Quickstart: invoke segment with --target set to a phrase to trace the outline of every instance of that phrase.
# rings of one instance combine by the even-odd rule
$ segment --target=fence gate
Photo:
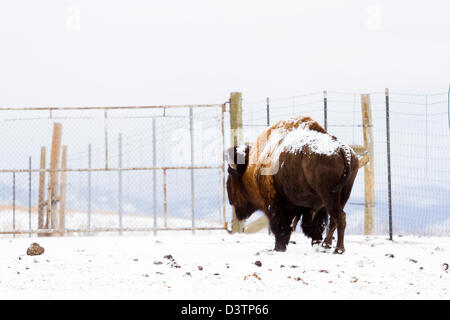
[[[2,151],[0,158],[0,234],[55,234],[74,233],[89,234],[108,231],[115,232],[177,230],[226,230],[224,152],[224,118],[225,106],[221,104],[205,105],[113,107],[90,107],[4,108],[0,109],[2,140]]]

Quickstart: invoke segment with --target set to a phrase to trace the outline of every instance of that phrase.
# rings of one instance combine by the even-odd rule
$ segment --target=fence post
[[[324,127],[326,131],[327,129],[327,90],[324,90],[323,93],[324,112]]]
[[[52,144],[50,163],[49,183],[48,188],[48,194],[47,217],[47,223],[46,227],[48,228],[57,229],[56,220],[57,218],[56,213],[58,198],[57,200],[58,178],[58,173],[57,171],[60,157],[61,145],[62,125],[59,123],[54,123],[53,131]]]
[[[32,158],[30,156],[29,158],[29,164],[28,189],[28,207],[29,213],[28,211],[29,216],[28,223],[28,227],[30,231],[29,236],[30,238],[31,236],[31,197],[31,185],[32,171],[31,173],[32,167],[32,161],[31,163]]]
[[[91,182],[91,172],[89,169],[88,174],[88,218],[88,223],[87,229],[88,227],[88,232],[90,232],[91,226],[91,191],[92,193],[91,187],[92,189]],[[92,167],[92,148],[90,143],[88,146],[88,168],[91,169]]]
[[[59,209],[59,224],[60,234],[64,234],[65,228],[65,222],[66,200],[66,195],[67,171],[66,173],[67,165],[67,146],[63,146],[62,149],[61,170],[62,169],[61,173],[60,196],[59,200],[60,204]]]
[[[122,171],[120,170],[118,172],[118,192],[119,212],[119,233],[121,236],[122,232],[123,225],[122,194]],[[118,140],[118,165],[119,169],[123,168],[122,167],[122,135],[123,134],[119,133]]]
[[[243,134],[242,109],[242,92],[232,92],[230,99],[230,118],[231,146],[236,146],[242,143],[243,138]],[[244,221],[239,221],[236,216],[235,209],[233,206],[232,211],[232,233],[242,232],[244,228]]]
[[[361,94],[361,100],[362,116],[363,128],[364,146],[368,154],[368,163],[364,166],[365,188],[365,204],[364,227],[364,234],[369,235],[374,234],[375,208],[374,172],[374,154],[372,126],[372,118],[370,98],[370,94]]]
[[[38,229],[44,229],[44,223],[45,193],[45,181],[46,171],[45,173],[46,165],[46,147],[42,145],[41,149],[40,162],[39,185],[39,189],[38,212]],[[38,234],[38,236],[43,236],[43,234]]]
[[[195,192],[194,169],[191,168],[190,172],[191,182],[191,210],[192,230],[192,234],[195,234]],[[192,106],[189,110],[190,128],[190,156],[191,166],[194,166],[194,137],[193,116],[193,111]]]
[[[163,170],[163,197],[164,215],[164,228],[168,228],[167,219],[167,171],[165,167]]]
[[[14,171],[13,173],[13,184],[12,188],[13,200],[13,229],[15,232],[16,226],[16,206],[16,176]],[[15,233],[14,232],[13,237],[15,237]]]
[[[109,167],[108,152],[108,118],[107,111],[105,108],[104,113],[104,127],[105,145],[105,168],[107,171]]]
[[[157,226],[157,195],[156,191],[157,187],[156,174],[156,170],[153,170],[152,174],[153,182],[153,219],[154,235],[158,234],[156,230]],[[153,160],[153,166],[155,169],[157,164],[156,145],[156,120],[154,117],[152,120],[152,130],[153,138],[152,136]]]
[[[225,167],[225,117],[226,105],[224,104],[222,105],[221,114],[221,138],[222,160],[222,164],[221,168],[222,174],[222,213],[224,226],[228,231],[228,224],[226,220],[226,196]]]
[[[267,116],[267,127],[271,126],[270,125],[270,101],[268,96],[266,100]],[[271,230],[269,226],[268,228],[268,232],[269,236],[271,234]],[[267,224],[268,226],[268,223]]]
[[[388,191],[388,199],[389,221],[389,239],[393,241],[393,236],[392,213],[392,204],[391,181],[391,165],[390,142],[390,121],[389,98],[389,90],[387,87],[385,90],[386,116],[386,135],[387,157]]]
[[[425,95],[425,172],[427,175],[428,171],[428,95]]]

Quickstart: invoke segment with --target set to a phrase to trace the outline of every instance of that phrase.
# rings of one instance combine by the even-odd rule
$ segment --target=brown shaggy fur
[[[271,228],[276,238],[276,250],[285,251],[292,229],[292,221],[302,216],[302,230],[315,241],[321,240],[328,213],[331,218],[330,231],[325,241],[325,245],[330,245],[334,226],[338,226],[338,251],[344,252],[343,237],[343,231],[345,227],[345,214],[343,208],[350,195],[351,189],[358,170],[358,160],[356,155],[350,148],[347,152],[342,144],[338,153],[330,155],[318,154],[310,151],[306,154],[304,150],[298,153],[282,152],[277,154],[278,147],[283,141],[286,134],[294,130],[312,130],[328,136],[325,129],[309,117],[296,117],[278,122],[261,133],[253,146],[248,145],[238,150],[235,146],[229,152],[229,159],[236,160],[242,158],[240,162],[235,160],[236,168],[229,167],[228,172],[227,189],[230,202],[235,208],[238,219],[247,219],[255,210],[262,210],[268,216]],[[331,136],[332,141],[337,141],[337,137]],[[350,151],[350,159],[345,155]]]

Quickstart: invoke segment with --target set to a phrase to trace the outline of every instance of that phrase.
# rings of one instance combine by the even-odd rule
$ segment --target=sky
[[[12,0],[0,2],[0,107],[24,106],[133,105],[206,103],[220,103],[227,100],[231,91],[242,91],[244,99],[251,100],[272,97],[281,97],[327,89],[348,92],[382,91],[387,87],[397,91],[416,92],[440,92],[448,90],[450,67],[450,20],[448,16],[450,5],[449,1],[235,1],[178,0],[166,1],[109,1]]]

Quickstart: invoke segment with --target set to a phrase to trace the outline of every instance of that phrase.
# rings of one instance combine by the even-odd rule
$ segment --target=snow
[[[306,151],[312,153],[330,156],[337,153],[342,148],[344,151],[347,162],[350,162],[352,149],[346,144],[339,141],[329,134],[308,129],[308,123],[301,123],[298,128],[288,130],[283,127],[278,128],[273,130],[262,153],[263,159],[271,156],[275,159],[278,159],[280,154],[283,152],[297,153]],[[297,118],[291,118],[285,121],[287,123],[299,121]],[[303,149],[306,145],[307,149]]]
[[[396,237],[394,243],[381,236],[346,236],[346,254],[337,255],[310,246],[310,241],[300,234],[294,234],[292,239],[296,244],[291,243],[285,253],[272,252],[273,238],[264,232],[252,235],[206,234],[198,233],[194,235],[183,232],[161,232],[156,236],[54,237],[0,239],[0,299],[28,298],[91,299],[323,299],[449,299],[450,277],[445,265],[450,263],[450,238]],[[26,255],[26,248],[35,241],[45,248],[44,255],[31,257]],[[173,261],[166,257],[172,255]],[[255,265],[258,260],[262,266]]]
[[[294,153],[301,152],[304,147],[308,146],[310,151],[317,154],[332,155],[336,153],[341,145],[338,141],[334,139],[328,134],[323,133],[313,130],[311,130],[306,127],[307,123],[302,123],[299,127],[288,132],[281,143],[279,148],[281,152],[289,152]]]

